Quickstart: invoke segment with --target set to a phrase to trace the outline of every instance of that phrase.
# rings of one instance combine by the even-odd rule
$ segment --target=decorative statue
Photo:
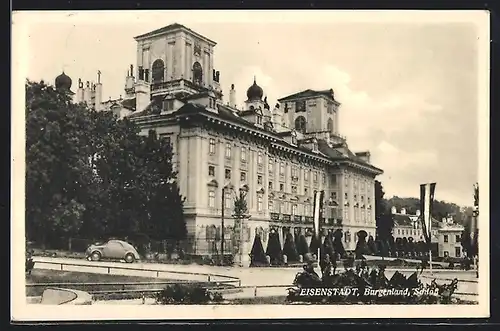
[[[78,86],[79,88],[83,88],[84,86],[83,82],[82,81],[80,77],[78,81]]]
[[[216,82],[219,82],[220,77],[220,73],[218,70],[216,73]]]
[[[97,72],[98,79],[98,83],[100,83],[101,72],[99,69]]]
[[[89,88],[90,87],[90,83],[88,80],[86,83],[86,87]]]

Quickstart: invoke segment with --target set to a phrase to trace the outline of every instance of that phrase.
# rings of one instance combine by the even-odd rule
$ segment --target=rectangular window
[[[247,148],[243,147],[241,149],[241,161],[246,162],[247,158],[246,155],[247,157],[246,149]]]
[[[304,195],[306,195],[307,196],[309,192],[307,187],[305,187],[304,190]]]
[[[283,192],[284,190],[284,184],[282,183],[280,183],[280,191]]]
[[[292,215],[297,215],[297,208],[298,208],[297,204],[293,204],[292,207]]]
[[[285,167],[283,163],[280,163],[280,175],[284,175],[285,173]]]
[[[297,193],[297,186],[293,185],[292,184],[291,189],[292,193]]]
[[[337,175],[334,174],[330,176],[330,181],[331,185],[336,185],[337,183]]]
[[[231,193],[229,192],[225,192],[225,207],[226,209],[231,208],[232,204]]]
[[[230,143],[226,143],[225,156],[227,159],[231,159],[231,150],[232,148]]]
[[[209,154],[213,155],[214,153],[215,155],[215,139],[211,138],[209,141]]]
[[[444,235],[444,239],[443,237],[445,243],[448,243],[448,235]]]
[[[257,124],[261,125],[262,123],[262,116],[258,115],[257,116]]]
[[[268,190],[271,191],[273,190],[273,182],[270,181],[268,184]]]
[[[315,170],[313,173],[313,181],[316,182],[318,181],[318,174]]]
[[[258,152],[258,154],[257,163],[260,165],[264,164],[263,163],[263,156],[262,152]]]
[[[215,176],[215,167],[213,166],[209,166],[208,168],[208,172],[209,176]]]
[[[347,191],[344,195],[345,200],[348,200],[348,194]]]
[[[461,236],[460,235],[456,235],[455,237],[456,241],[456,243],[460,243],[461,241]]]
[[[209,207],[214,208],[215,208],[215,191],[209,191]]]
[[[225,179],[230,180],[231,178],[231,170],[229,169],[225,169]]]
[[[325,184],[326,184],[326,176],[323,172],[322,174],[322,183]]]
[[[269,165],[268,163],[269,169],[269,175],[272,176],[274,171],[273,165],[274,165],[273,161],[271,160],[269,160]]]
[[[461,248],[459,247],[455,247],[455,257],[460,257],[461,255]]]
[[[304,180],[307,181],[309,180],[309,170],[304,170]]]
[[[335,200],[337,199],[337,192],[330,192],[330,197]]]
[[[262,180],[263,182],[262,178],[261,174],[260,176],[259,174],[257,177],[257,183],[258,185],[262,185]]]
[[[292,166],[291,173],[292,177],[297,177],[297,168],[294,166]]]
[[[263,210],[263,198],[262,194],[258,194],[257,199],[257,209],[259,212]]]
[[[274,208],[274,203],[273,201],[269,201],[268,204],[268,208],[269,212],[273,212]]]
[[[240,175],[240,180],[243,182],[247,181],[246,180],[246,174],[245,172],[241,172]]]

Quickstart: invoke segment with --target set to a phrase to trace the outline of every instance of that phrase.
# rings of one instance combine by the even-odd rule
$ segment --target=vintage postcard
[[[365,318],[420,317],[489,317],[489,13],[485,11],[358,11],[88,11],[84,12],[17,12],[13,13],[12,206],[12,320],[21,321],[148,319]]]

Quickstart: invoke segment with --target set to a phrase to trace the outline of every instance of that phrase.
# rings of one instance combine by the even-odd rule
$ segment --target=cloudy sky
[[[472,204],[472,186],[478,179],[478,102],[480,98],[478,81],[480,44],[483,36],[477,25],[463,17],[449,21],[421,16],[407,19],[402,15],[392,15],[390,21],[377,16],[351,16],[323,11],[317,14],[296,13],[288,16],[282,13],[238,13],[224,14],[196,12],[117,13],[25,14],[13,17],[14,26],[23,26],[24,44],[23,61],[28,79],[52,81],[63,70],[73,78],[74,87],[79,77],[83,80],[95,80],[97,70],[102,71],[103,99],[115,98],[123,94],[124,79],[130,64],[136,64],[135,36],[175,22],[183,24],[216,42],[214,65],[221,73],[220,81],[226,96],[231,84],[235,84],[238,100],[242,105],[247,88],[251,85],[254,75],[272,104],[280,97],[306,89],[334,89],[337,98],[342,104],[340,111],[340,132],[348,138],[349,147],[354,151],[371,150],[373,163],[386,172],[380,177],[387,196],[418,196],[420,183],[437,181],[436,198],[466,205]]]

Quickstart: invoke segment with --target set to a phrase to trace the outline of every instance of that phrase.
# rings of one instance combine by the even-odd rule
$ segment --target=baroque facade
[[[374,182],[376,176],[382,174],[382,170],[370,164],[370,152],[354,153],[349,149],[345,138],[340,135],[338,116],[340,104],[336,99],[333,90],[307,90],[281,98],[272,108],[255,80],[248,89],[244,109],[237,109],[234,84],[230,88],[228,101],[224,102],[219,82],[220,72],[215,70],[213,64],[215,42],[179,24],[173,24],[137,37],[137,67],[131,66],[125,85],[125,98],[102,103],[96,109],[113,111],[121,117],[127,116],[140,126],[143,134],[152,129],[171,143],[174,151],[174,165],[176,169],[181,193],[185,198],[185,213],[189,236],[194,239],[191,254],[216,254],[220,248],[221,212],[225,204],[225,247],[231,247],[233,228],[232,207],[237,190],[246,190],[250,217],[243,226],[243,253],[249,253],[255,235],[259,233],[265,250],[270,232],[278,232],[282,247],[287,233],[308,235],[312,232],[313,196],[315,191],[324,190],[322,229],[324,234],[342,228],[344,245],[347,250],[355,249],[357,231],[363,230],[375,237]],[[96,100],[87,94],[86,100]]]

